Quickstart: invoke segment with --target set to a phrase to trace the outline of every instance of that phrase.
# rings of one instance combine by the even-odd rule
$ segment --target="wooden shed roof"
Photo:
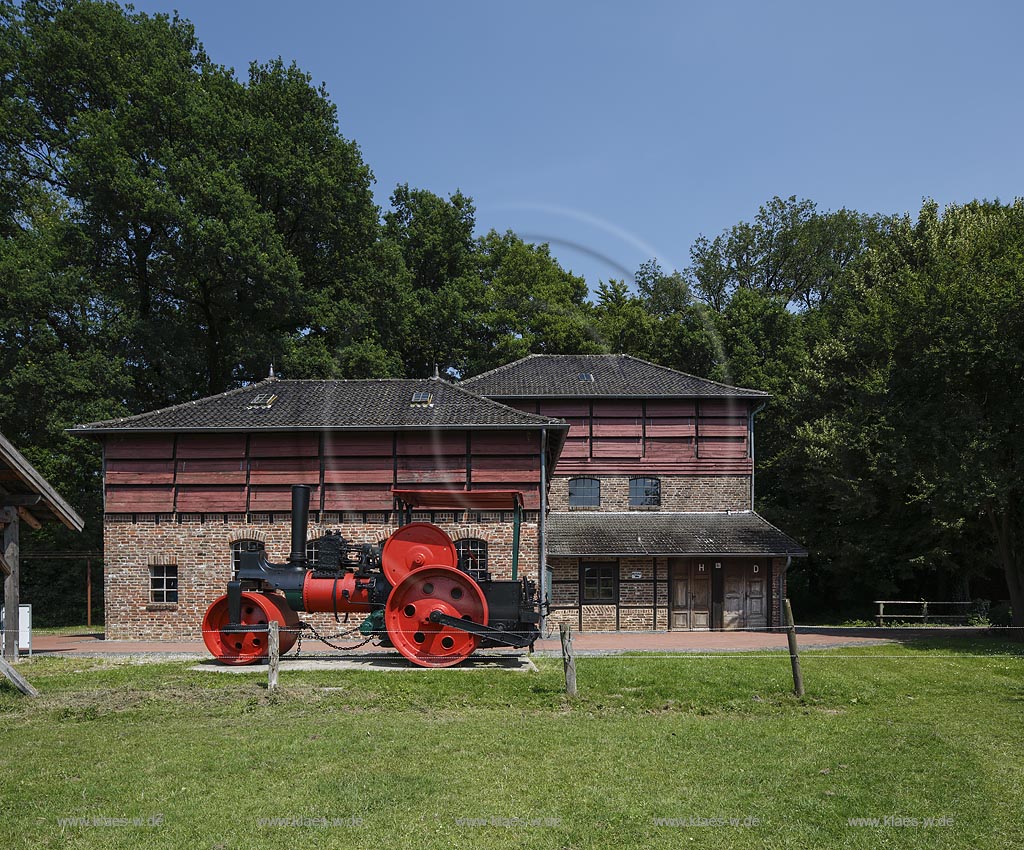
[[[75,531],[82,531],[85,522],[31,464],[4,436],[0,433],[0,507],[4,507],[6,495],[8,504],[25,501],[24,497],[39,496],[39,502],[31,506],[23,505],[37,520],[59,522]]]

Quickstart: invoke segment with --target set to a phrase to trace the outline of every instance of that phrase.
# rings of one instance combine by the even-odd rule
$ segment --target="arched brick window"
[[[600,507],[600,480],[596,478],[582,477],[570,479],[569,484],[569,507]]]
[[[237,577],[238,571],[241,561],[241,552],[254,549],[261,550],[265,549],[265,545],[263,541],[256,539],[240,539],[234,541],[230,544],[232,577],[233,578]]]
[[[455,544],[459,559],[459,568],[475,579],[484,580],[488,571],[488,541],[476,538],[467,538],[455,541]]]
[[[660,479],[648,477],[636,477],[629,480],[629,507],[659,507],[661,503],[661,492]]]

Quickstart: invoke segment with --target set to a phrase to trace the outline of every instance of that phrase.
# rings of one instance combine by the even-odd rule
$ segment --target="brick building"
[[[337,530],[356,543],[378,543],[407,519],[436,522],[455,539],[463,567],[500,577],[536,576],[551,604],[551,617],[589,629],[737,628],[776,623],[787,560],[805,552],[753,512],[753,416],[766,394],[721,385],[628,357],[532,356],[455,385],[442,380],[268,381],[174,407],[75,429],[103,441],[105,584],[108,638],[197,636],[205,608],[224,591],[238,550],[254,541],[266,548],[271,561],[285,561],[289,546],[290,486],[299,483],[312,486],[309,556],[316,557],[316,540],[325,530]]]
[[[767,402],[767,393],[724,385],[623,355],[534,355],[464,381],[462,387],[525,412],[563,419],[571,426],[551,484],[546,549],[552,619],[570,622],[582,629],[653,629],[760,628],[780,623],[786,569],[792,558],[807,555],[800,546],[754,512],[754,416]]]

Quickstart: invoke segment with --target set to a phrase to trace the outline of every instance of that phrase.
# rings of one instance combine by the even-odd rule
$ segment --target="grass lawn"
[[[1024,846],[1024,646],[978,639],[802,653],[808,696],[792,697],[788,656],[589,656],[578,659],[580,698],[565,699],[560,659],[538,659],[539,673],[446,670],[417,673],[283,672],[280,693],[267,694],[264,674],[230,675],[190,671],[188,663],[135,664],[105,660],[40,658],[19,668],[43,693],[35,702],[0,684],[0,846],[7,848],[386,848],[830,848],[1016,848]],[[905,825],[850,826],[849,818],[906,818]],[[60,825],[63,818],[85,818],[85,823]]]

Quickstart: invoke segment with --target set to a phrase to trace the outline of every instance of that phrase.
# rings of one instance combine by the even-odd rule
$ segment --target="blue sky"
[[[533,241],[549,241],[560,262],[596,285],[598,279],[630,276],[641,262],[656,255],[666,267],[684,267],[692,241],[753,217],[759,205],[775,195],[811,198],[823,209],[851,208],[866,212],[916,212],[925,196],[944,204],[979,198],[1010,200],[1024,193],[1024,63],[1021,56],[1024,4],[985,2],[517,2],[326,2],[322,0],[136,0],[139,12],[172,11],[192,20],[212,59],[244,73],[250,60],[291,59],[329,89],[344,135],[358,142],[377,179],[375,192],[381,206],[400,181],[446,195],[458,188],[476,200],[479,231],[512,229]]]

